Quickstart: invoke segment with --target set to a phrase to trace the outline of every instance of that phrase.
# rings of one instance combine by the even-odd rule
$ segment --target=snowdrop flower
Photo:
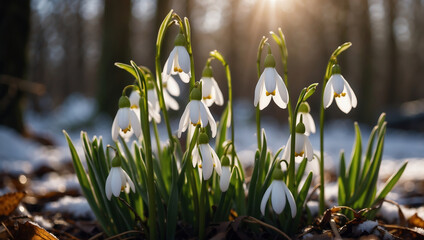
[[[176,97],[180,95],[180,89],[178,84],[172,76],[166,76],[166,75],[162,73],[162,77],[163,95],[165,103],[165,105],[167,109],[171,108],[173,110],[179,110],[179,105],[178,103],[172,96]]]
[[[281,77],[278,73],[275,68],[275,60],[272,54],[269,52],[265,60],[265,68],[263,72],[260,77],[255,89],[254,105],[255,107],[259,104],[259,109],[261,110],[267,107],[272,98],[277,105],[281,108],[286,108],[289,100],[289,95],[286,87]]]
[[[272,207],[275,213],[280,214],[284,210],[287,200],[291,210],[291,215],[293,219],[296,215],[297,210],[296,205],[294,198],[292,194],[286,185],[283,180],[284,175],[281,169],[277,167],[274,171],[273,176],[273,180],[271,184],[267,189],[262,199],[260,207],[263,216],[265,213],[265,208],[269,198],[271,197],[271,201]]]
[[[333,101],[333,98],[335,98],[337,105],[341,111],[345,113],[349,113],[351,109],[357,107],[357,99],[352,89],[348,83],[341,74],[340,66],[336,63],[332,68],[332,74],[325,87],[323,103],[325,108],[329,107]]]
[[[303,118],[303,122],[305,126],[305,135],[309,136],[312,132],[312,134],[316,132],[315,123],[310,113],[310,107],[308,103],[306,102],[302,102],[299,108],[298,113],[296,119],[296,123],[299,123],[301,117]]]
[[[300,121],[297,125],[296,127],[295,146],[295,157],[306,157],[310,162],[313,158],[313,149],[310,141],[307,135],[305,135],[305,126],[303,123],[303,119],[304,118],[300,117]],[[290,136],[284,150],[282,158],[286,160],[290,160],[291,150],[291,136]]]
[[[218,175],[221,175],[221,163],[216,153],[209,144],[209,138],[206,133],[201,133],[199,137],[197,146],[193,150],[192,154],[192,158],[193,168],[197,165],[202,169],[203,180],[207,180],[211,177],[214,168]]]
[[[215,103],[220,106],[222,106],[224,102],[223,95],[216,81],[213,77],[213,75],[212,70],[210,66],[205,66],[205,67],[202,74],[202,79],[199,81],[202,82],[202,101],[209,107],[214,103]]]
[[[152,89],[148,89],[148,98],[149,116],[149,120],[150,122],[153,118],[157,124],[161,122],[160,111],[160,107],[156,92],[153,87],[153,85],[151,85]],[[139,102],[141,98],[140,95],[140,91],[136,90],[133,90],[130,95],[129,99],[130,99],[131,108],[136,114],[140,122],[140,115]]]
[[[199,88],[197,87],[192,89],[190,96],[190,101],[187,105],[185,110],[179,122],[178,135],[179,139],[181,137],[181,133],[185,132],[190,122],[194,127],[200,124],[202,128],[203,128],[210,124],[211,129],[212,133],[212,137],[215,137],[217,129],[216,123],[213,117],[208,108],[201,100],[201,93]]]
[[[183,34],[179,33],[176,37],[174,43],[175,47],[171,52],[164,66],[164,69],[166,78],[172,75],[178,74],[183,82],[188,83],[190,79],[191,72],[190,71],[190,58],[185,46],[186,44],[186,39]]]
[[[134,184],[127,174],[121,167],[121,161],[119,157],[120,156],[115,156],[112,161],[112,167],[106,180],[105,190],[106,194],[108,200],[111,200],[112,194],[116,197],[119,197],[120,193],[120,192],[125,190],[127,194],[130,192],[130,188],[133,192],[135,192],[135,188]]]
[[[229,158],[226,156],[224,156],[222,162],[222,172],[220,178],[220,183],[219,181],[221,191],[225,193],[228,189],[230,183],[231,175],[231,170]]]
[[[118,134],[124,134],[125,138],[129,135],[129,137],[134,133],[140,139],[141,132],[141,128],[140,121],[135,112],[130,109],[131,104],[129,98],[125,96],[121,96],[119,100],[119,109],[114,119],[111,131],[113,141],[118,141]]]

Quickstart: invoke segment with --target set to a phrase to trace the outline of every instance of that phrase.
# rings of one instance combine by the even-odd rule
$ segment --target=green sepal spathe
[[[265,59],[264,66],[265,68],[270,67],[275,68],[276,65],[274,56],[271,54],[267,54],[266,58]]]
[[[119,156],[117,155],[113,158],[112,163],[112,167],[121,167],[121,160]]]
[[[308,103],[306,102],[302,102],[298,110],[298,112],[303,113],[309,113],[310,111],[310,107]]]
[[[176,37],[174,41],[174,45],[177,46],[184,46],[185,48],[186,44],[186,39],[184,35],[180,33],[176,36]]]
[[[202,133],[199,135],[198,144],[208,144],[209,142],[209,138],[207,134],[206,133]]]
[[[334,64],[332,67],[332,74],[341,74],[341,69],[339,64]]]
[[[230,166],[230,161],[228,157],[229,156],[224,155],[226,156],[223,156],[221,163],[221,166]]]
[[[128,97],[126,96],[121,96],[119,100],[119,108],[129,108],[130,106],[130,101]]]
[[[212,68],[211,67],[206,65],[204,69],[203,68],[202,77],[207,77],[212,78],[213,76]]]
[[[303,116],[301,115],[299,123],[296,126],[296,133],[300,134],[304,134],[306,130],[305,127],[305,125],[303,123]]]
[[[277,166],[274,171],[272,176],[274,180],[283,180],[284,178],[284,174],[280,167]]]
[[[202,95],[200,89],[201,88],[196,87],[192,89],[190,95],[190,100],[198,100],[200,101],[202,99]]]

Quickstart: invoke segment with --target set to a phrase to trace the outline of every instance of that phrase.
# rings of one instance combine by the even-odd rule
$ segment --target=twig
[[[50,231],[58,234],[65,235],[70,239],[76,240],[80,240],[80,239],[66,232],[52,228],[51,230],[50,228]]]
[[[257,223],[261,225],[271,229],[275,231],[286,238],[286,239],[291,240],[292,240],[289,236],[277,228],[273,226],[259,220],[253,217],[249,216],[248,216],[243,220],[245,221],[253,223]]]
[[[134,208],[125,201],[122,197],[118,196],[118,199],[128,207],[134,214],[137,220],[138,221],[139,221],[142,226],[143,229],[141,230],[147,230],[147,228],[143,222],[141,218],[137,213]]]
[[[1,223],[7,232],[11,237],[13,240],[14,238],[14,237],[10,232],[3,222],[1,222]]]
[[[105,233],[101,232],[88,239],[89,240],[94,240],[102,236],[103,236],[103,234]]]
[[[307,202],[309,202],[312,196],[320,186],[320,184],[316,184],[318,185],[315,185],[313,189],[309,195],[306,199],[304,204],[305,204],[306,206]]]
[[[106,240],[118,239],[119,238],[122,236],[126,235],[127,234],[134,233],[138,233],[142,234],[143,232],[136,230],[130,230],[125,232],[124,232],[110,237],[105,239]]]
[[[387,202],[392,204],[396,206],[397,206],[398,210],[399,219],[400,225],[405,226],[406,226],[406,219],[404,215],[400,205],[396,202],[391,200],[385,199],[384,198],[384,202]]]
[[[335,237],[335,240],[342,240],[342,238],[339,232],[335,222],[334,219],[331,219],[330,221],[330,225]]]

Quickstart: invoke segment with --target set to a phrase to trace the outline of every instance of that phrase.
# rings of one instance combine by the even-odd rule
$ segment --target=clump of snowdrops
[[[124,88],[118,103],[117,113],[112,125],[111,134],[115,144],[104,146],[101,136],[90,139],[85,131],[80,134],[88,169],[85,169],[69,136],[64,132],[68,142],[77,176],[83,192],[105,233],[110,236],[125,233],[131,234],[140,233],[151,239],[174,239],[178,225],[189,225],[190,235],[206,238],[205,228],[213,223],[231,220],[238,216],[250,216],[251,231],[259,231],[259,225],[272,226],[291,236],[298,232],[307,212],[306,199],[312,184],[313,172],[304,173],[309,161],[320,161],[320,214],[325,211],[324,192],[324,131],[324,109],[329,107],[334,99],[340,110],[346,113],[357,106],[357,99],[351,87],[341,74],[336,58],[352,44],[346,43],[338,47],[331,56],[324,75],[320,114],[320,156],[315,155],[308,137],[317,130],[307,100],[315,93],[318,83],[303,88],[296,100],[288,91],[287,54],[286,42],[282,30],[270,34],[281,53],[283,72],[282,77],[276,69],[276,62],[267,38],[263,37],[259,44],[257,59],[258,82],[254,91],[254,105],[256,109],[257,137],[258,147],[255,155],[253,172],[248,183],[234,144],[235,129],[230,68],[223,56],[216,50],[211,51],[200,78],[195,77],[190,25],[187,18],[182,19],[171,10],[160,25],[156,45],[155,72],[132,61],[128,64],[120,63],[114,64],[132,75],[135,81]],[[383,118],[372,132],[363,167],[361,169],[361,138],[359,128],[355,124],[357,135],[350,167],[346,173],[344,155],[341,155],[341,170],[339,180],[339,203],[356,208],[369,207],[383,199],[398,180],[406,165],[399,170],[375,199],[376,188],[384,141],[385,125]],[[283,136],[288,142],[274,154],[268,149],[265,132],[261,130],[260,111],[269,105],[271,100],[282,109],[288,108],[290,136]],[[224,68],[227,80],[228,96],[226,101],[213,75],[210,61],[219,61]],[[175,37],[174,48],[163,66],[161,62],[162,46],[167,30],[174,26],[179,28],[179,32]],[[179,80],[189,85],[188,105],[182,106],[173,98],[180,95]],[[181,107],[185,109],[180,120],[178,130],[171,128],[168,110],[177,110]],[[209,110],[212,104],[223,106],[221,117],[217,122]],[[165,122],[168,138],[166,143],[159,137],[157,124]],[[377,146],[373,153],[373,140],[378,135]],[[186,138],[186,144],[181,145],[179,140],[184,134]],[[264,229],[272,235],[277,233],[269,227]],[[268,51],[262,64],[264,48]],[[210,144],[213,138],[215,143],[214,147]]]

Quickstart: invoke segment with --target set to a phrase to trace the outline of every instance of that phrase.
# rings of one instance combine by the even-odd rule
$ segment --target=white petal
[[[196,166],[200,161],[199,148],[198,150],[197,144],[196,144],[193,149],[192,152],[192,162],[193,168],[196,167]]]
[[[331,76],[327,83],[324,90],[324,96],[323,103],[325,108],[328,108],[331,104],[333,100],[334,96],[334,93],[332,85],[333,79]]]
[[[122,174],[124,174],[126,180],[130,187],[133,192],[135,192],[135,187],[133,182],[127,173],[122,169]]]
[[[211,79],[212,81],[215,92],[216,96],[215,94],[215,102],[218,106],[222,106],[224,102],[224,100],[223,95],[215,79],[213,78]]]
[[[172,97],[168,94],[167,90],[164,89],[163,93],[164,97],[165,105],[170,108],[174,110],[179,110],[179,105],[177,101]]]
[[[129,114],[131,126],[132,129],[137,138],[140,138],[141,134],[141,125],[137,116],[133,111],[130,111]]]
[[[216,136],[217,126],[215,121],[209,109],[209,108],[206,107],[202,101],[201,104],[205,107],[207,114],[208,122],[209,122],[211,129],[213,139]]]
[[[212,92],[213,84],[211,78],[207,77],[204,77],[200,80],[202,84],[202,97],[206,97],[210,96]]]
[[[204,180],[208,180],[211,176],[213,171],[213,164],[212,155],[208,146],[208,144],[199,144],[199,146],[198,146],[200,150],[202,159],[202,166],[203,178]]]
[[[276,85],[276,76],[274,75],[278,74],[275,69],[276,68],[268,67],[267,69],[266,67],[263,73],[264,75],[265,73],[265,88],[268,93],[271,93],[275,91]]]
[[[289,97],[287,89],[281,77],[277,73],[276,75],[276,82],[277,86],[275,96],[273,96],[274,102],[281,108],[285,109],[287,106],[288,101]]]
[[[291,142],[291,136],[289,136],[288,140],[284,148],[284,153],[283,151],[282,159],[288,161],[290,160]]]
[[[166,85],[167,83],[167,87],[166,88],[171,95],[175,96],[179,96],[180,94],[180,89],[178,84],[172,76],[170,76],[167,80]]]
[[[261,202],[260,208],[262,215],[265,215],[265,208],[271,193],[272,185],[273,187],[273,181],[270,186],[269,186],[264,194],[262,199]]]
[[[346,81],[341,74],[334,74],[330,77],[334,79],[332,83],[333,89],[337,94],[341,94],[343,92],[345,83]]]
[[[122,187],[121,176],[119,169],[121,167],[112,167],[111,172],[111,189],[114,196],[117,197],[120,195],[121,187]]]
[[[190,57],[185,47],[183,46],[176,46],[178,53],[178,63],[180,67],[185,73],[189,73],[190,71]]]
[[[206,127],[208,123],[208,115],[207,111],[208,107],[202,102],[200,102],[199,105],[199,110],[200,114],[201,122],[202,127]]]
[[[108,200],[110,200],[112,195],[111,177],[111,172],[110,172],[106,180],[105,190],[106,194]]]
[[[357,99],[355,94],[349,84],[346,80],[344,80],[345,82],[345,86],[347,89],[347,94],[350,95],[351,103],[351,104],[354,109],[357,105]]]
[[[256,107],[258,105],[261,95],[264,90],[263,91],[264,85],[264,80],[265,78],[264,73],[262,73],[259,79],[259,80],[256,85],[255,89],[254,102],[254,106]]]
[[[149,113],[149,117],[153,118],[156,123],[160,123],[161,121],[160,113],[158,112],[160,112],[160,108],[154,107],[151,102],[148,102]]]
[[[178,74],[180,78],[184,83],[188,83],[190,80],[190,74],[183,72],[179,73]]]
[[[303,121],[305,125],[305,127],[308,131],[310,133],[315,133],[316,131],[315,123],[310,113],[303,113]]]
[[[166,69],[166,74],[168,75],[172,75],[171,74],[173,70],[173,66],[174,68],[173,64],[176,51],[176,48],[174,48],[171,52],[167,60],[166,61],[164,68],[165,71]]]
[[[229,166],[223,166],[222,169],[222,173],[220,177],[220,188],[222,192],[226,192],[227,191],[229,186],[230,180],[231,175],[230,168]]]
[[[134,89],[131,93],[129,98],[131,106],[135,106],[139,107],[139,104],[140,96],[138,92],[139,91],[134,91]]]
[[[273,180],[273,186],[271,196],[271,201],[272,207],[277,214],[280,214],[284,209],[286,203],[286,199],[282,180]]]
[[[199,106],[200,101],[196,100],[191,100],[190,103],[190,121],[192,124],[196,124],[200,123],[200,111]]]
[[[189,119],[190,105],[191,102],[189,102],[186,107],[180,120],[179,125],[178,131],[178,135],[179,139],[181,137],[181,133],[185,131],[186,130],[189,123]]]
[[[115,116],[112,126],[111,132],[112,138],[115,142],[116,141],[118,140],[119,128],[117,124],[117,116]]]
[[[121,130],[119,131],[119,135],[126,141],[124,142],[128,142],[133,135],[134,133],[133,128],[132,128],[125,133]]]
[[[310,161],[313,159],[314,155],[314,154],[313,150],[312,145],[308,137],[306,135],[305,137],[305,147],[304,145],[305,150],[305,154],[306,158]]]
[[[349,113],[352,108],[351,100],[350,99],[348,95],[345,96],[335,97],[336,103],[340,110],[345,113]]]
[[[307,137],[303,134],[296,133],[295,142],[295,153],[298,154],[305,150],[304,148],[305,142],[305,138]]]
[[[219,158],[212,147],[208,144],[208,146],[212,155],[214,166],[215,169],[218,175],[221,175],[222,171],[220,159]]]
[[[291,192],[287,187],[283,181],[283,188],[285,192],[285,194],[289,203],[291,211],[292,218],[294,218],[296,215],[297,209],[295,201],[293,196]]]
[[[117,113],[117,122],[120,129],[127,129],[130,123],[129,115],[130,109],[128,108],[120,108]]]
[[[268,106],[272,98],[272,96],[271,95],[267,96],[266,97],[265,88],[261,88],[263,89],[260,95],[259,105],[259,109],[261,110]]]

